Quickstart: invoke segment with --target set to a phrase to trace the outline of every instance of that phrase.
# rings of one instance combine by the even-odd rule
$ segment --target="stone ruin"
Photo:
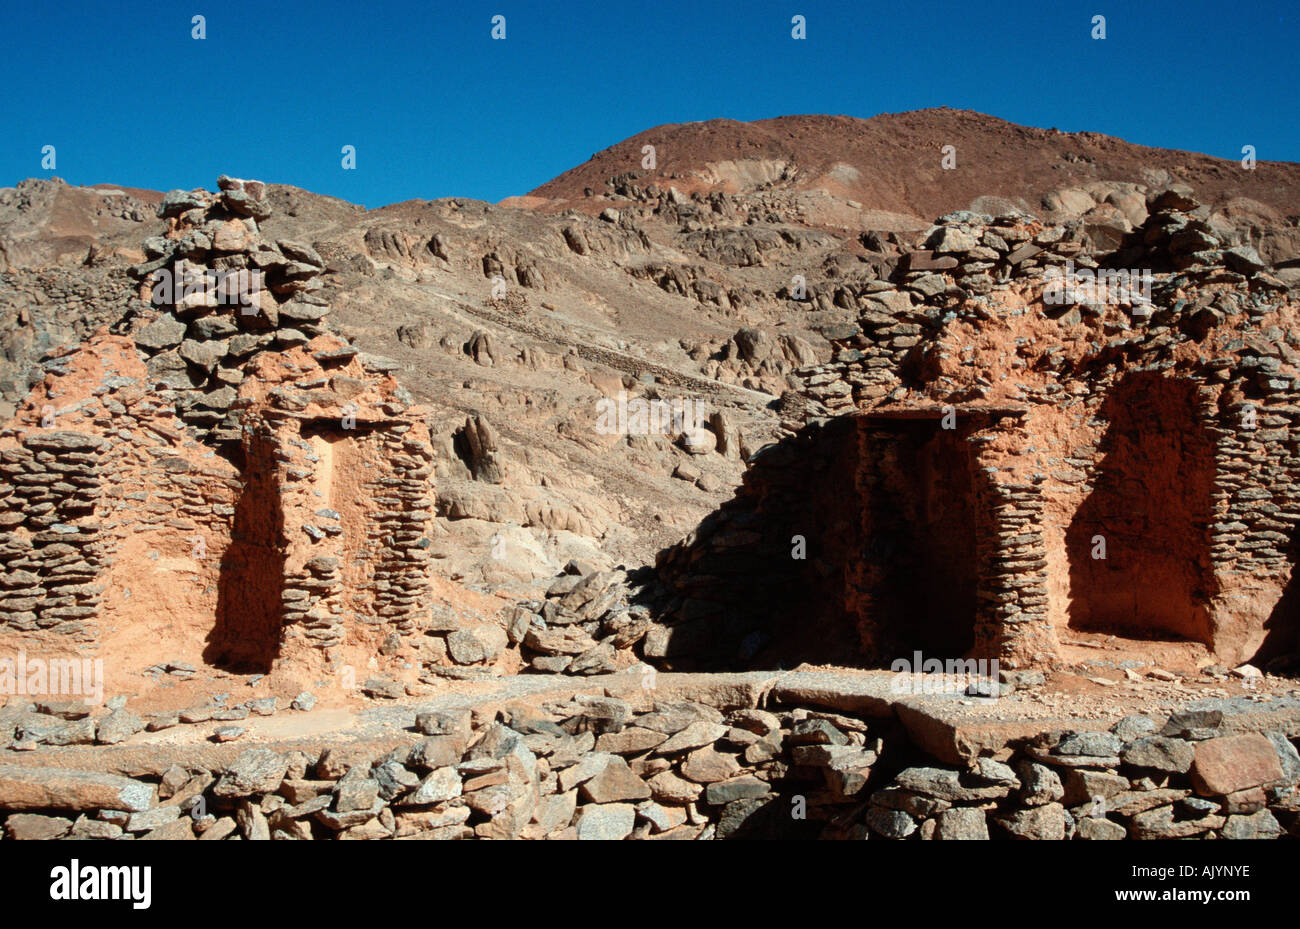
[[[314,707],[310,692],[281,708],[274,697],[140,716],[119,696],[102,715],[76,701],[8,701],[0,710],[0,810],[6,838],[296,839],[643,838],[1117,839],[1300,836],[1297,699],[1129,700],[1121,720],[1069,719],[981,715],[977,701],[893,695],[888,676],[786,668],[799,660],[874,668],[908,652],[1000,659],[993,695],[1035,694],[1071,630],[1186,639],[1226,663],[1291,654],[1297,626],[1290,604],[1297,502],[1295,305],[1250,247],[1221,241],[1184,191],[1161,193],[1145,225],[1097,246],[1095,229],[960,212],[941,218],[892,279],[869,286],[857,330],[840,333],[833,361],[800,370],[802,389],[781,399],[787,437],[754,453],[740,493],[645,571],[592,571],[574,563],[537,598],[507,605],[490,635],[438,610],[425,546],[434,530],[429,429],[386,363],[328,333],[321,258],[311,246],[262,238],[263,187],[223,177],[220,193],[171,193],[160,208],[171,224],[136,272],[146,302],[153,272],[178,267],[179,290],[45,364],[46,376],[0,434],[0,629],[94,655],[112,630],[159,621],[203,624],[211,664],[256,673],[287,665],[322,675],[377,656],[482,667],[509,648],[534,672],[480,698],[441,693],[428,709],[395,703],[367,716],[366,728],[235,747],[242,718]],[[1153,268],[1151,300],[1095,301],[1076,288],[1045,304],[1052,268]],[[131,738],[180,725],[218,725],[207,739],[174,732],[179,755]],[[141,591],[140,560],[165,560],[185,583]],[[471,418],[464,437],[479,468],[493,467],[491,430]],[[380,678],[359,689],[389,701],[415,693]],[[238,271],[265,272],[250,314]],[[747,664],[779,671],[674,675],[674,666],[730,671]],[[109,774],[75,754],[91,744],[106,754]],[[230,287],[184,289],[216,271]],[[466,666],[442,674],[479,681]]]
[[[1061,633],[1080,629],[1199,643],[1225,665],[1287,656],[1297,645],[1290,587],[1300,478],[1291,427],[1299,413],[1293,303],[1255,250],[1213,227],[1187,190],[1153,194],[1145,224],[1129,231],[962,212],[940,218],[888,279],[867,285],[857,327],[836,334],[834,360],[800,369],[802,392],[782,399],[789,439],[757,452],[740,493],[646,572],[557,577],[544,600],[522,601],[504,615],[505,638],[455,651],[493,656],[509,643],[536,671],[594,675],[642,660],[725,668],[810,658],[871,666],[912,651],[998,659],[1004,667],[1049,666],[1061,660]],[[192,557],[207,585],[186,610],[212,620],[207,657],[218,664],[266,669],[284,653],[330,657],[356,628],[366,650],[448,656],[422,638],[458,632],[429,613],[433,454],[422,412],[392,376],[395,363],[365,354],[328,332],[324,261],[310,244],[264,239],[258,225],[271,213],[261,183],[221,177],[218,192],[171,192],[158,208],[170,231],[144,243],[148,261],[134,268],[141,302],[122,324],[45,363],[46,375],[0,437],[4,627],[21,632],[51,631],[90,648],[124,604],[103,598],[128,550]],[[1148,285],[1101,296],[1077,279],[1119,269]],[[798,536],[813,547],[808,560],[791,558],[787,541]]]
[[[756,455],[739,496],[659,560],[666,623],[649,635],[647,655],[720,666],[759,651],[829,661],[852,652],[866,666],[913,653],[994,658],[1010,669],[1059,664],[1064,631],[1104,631],[1134,640],[1166,639],[1200,643],[1223,665],[1294,657],[1300,643],[1291,582],[1300,509],[1300,462],[1293,428],[1300,416],[1300,338],[1288,289],[1249,246],[1224,240],[1186,190],[1172,189],[1153,196],[1146,224],[1100,250],[1082,224],[1054,228],[1021,215],[953,214],[940,218],[892,277],[868,287],[857,330],[837,340],[833,362],[802,368],[803,396],[787,399],[790,438]],[[1106,294],[1077,281],[1118,268],[1149,273],[1150,302],[1125,287]],[[805,535],[812,552],[806,561],[792,561],[790,540]]]
[[[0,546],[6,554],[0,599],[0,626],[19,632],[49,632],[90,651],[98,645],[100,626],[124,621],[130,614],[131,558],[180,558],[201,583],[198,594],[161,593],[175,621],[211,624],[205,658],[217,665],[266,671],[280,657],[327,665],[347,637],[375,652],[386,639],[413,635],[420,604],[428,605],[431,449],[421,411],[392,377],[393,363],[363,354],[325,330],[319,275],[324,263],[310,246],[262,239],[257,223],[269,214],[261,183],[221,178],[219,194],[173,192],[158,210],[171,221],[168,235],[145,242],[151,260],[135,268],[144,302],[162,292],[156,283],[175,268],[174,300],[140,313],[117,335],[101,329],[84,345],[45,364],[47,374],[0,436]],[[228,299],[211,273],[263,272],[266,285],[251,292],[251,306]]]

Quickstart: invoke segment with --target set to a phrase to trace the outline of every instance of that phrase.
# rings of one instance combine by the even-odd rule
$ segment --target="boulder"
[[[50,767],[6,765],[0,764],[0,810],[25,810],[42,809],[79,812],[101,809],[140,811],[149,809],[156,802],[156,788],[149,784],[116,775]]]
[[[1283,779],[1283,771],[1277,751],[1272,743],[1264,736],[1256,733],[1208,739],[1197,744],[1190,772],[1193,785],[1197,793],[1203,796],[1223,796],[1253,787],[1270,785]]]

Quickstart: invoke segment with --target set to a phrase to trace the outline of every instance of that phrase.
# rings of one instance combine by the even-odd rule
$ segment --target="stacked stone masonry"
[[[795,838],[897,840],[1139,840],[1198,837],[1233,840],[1300,837],[1300,756],[1283,720],[1269,730],[1239,728],[1261,708],[1216,700],[1165,716],[1130,715],[1106,729],[1050,731],[953,765],[916,750],[894,716],[865,716],[796,701],[756,707],[730,700],[705,702],[581,693],[543,703],[414,712],[414,725],[389,747],[347,742],[295,749],[262,744],[232,751],[226,761],[137,767],[123,756],[127,777],[31,764],[0,764],[0,820],[7,838],[246,840],[662,839]],[[125,710],[85,718],[67,706],[20,704],[0,709],[0,742],[39,736],[66,745],[108,734]],[[1295,702],[1270,708],[1294,720]]]
[[[103,567],[112,554],[111,541],[101,529],[103,479],[102,456],[108,443],[98,436],[68,431],[53,431],[25,436],[22,445],[12,444],[0,450],[0,505],[4,509],[0,545],[5,567],[0,572],[0,624],[19,632],[47,629],[82,640],[94,640],[102,585],[97,583]]]
[[[876,523],[889,510],[895,523],[919,499],[960,491],[976,537],[961,554],[976,575],[951,577],[960,589],[973,591],[965,636],[950,636],[938,651],[1000,659],[1008,667],[1053,663],[1066,629],[1103,630],[1134,636],[1167,636],[1202,643],[1225,665],[1269,659],[1300,647],[1300,615],[1286,614],[1300,510],[1296,439],[1300,336],[1291,291],[1249,245],[1230,239],[1184,189],[1153,193],[1143,225],[1111,233],[1081,223],[1049,226],[1024,215],[948,214],[922,235],[886,279],[866,283],[855,296],[859,324],[835,335],[833,361],[800,369],[800,397],[783,397],[788,438],[754,456],[737,499],[659,561],[658,595],[667,599],[665,636],[710,638],[685,622],[684,602],[700,613],[699,592],[712,590],[724,610],[728,561],[807,589],[843,586],[845,611],[861,632],[861,661],[889,661],[914,629],[888,633],[886,577],[899,574],[898,552],[881,552]],[[824,490],[828,424],[843,416],[857,418],[857,475]],[[904,456],[945,455],[951,462],[926,488],[893,475],[900,447]],[[715,547],[760,513],[792,515],[750,546]],[[836,495],[857,529],[834,529],[809,517],[822,495]],[[820,549],[820,565],[792,562],[788,540],[798,534]],[[802,518],[780,499],[792,485],[811,502]],[[736,638],[716,623],[712,634],[736,657]],[[939,450],[943,430],[970,451]],[[912,501],[872,501],[880,492]]]
[[[431,602],[426,550],[432,529],[432,453],[421,411],[392,377],[396,362],[362,353],[326,331],[321,261],[311,245],[262,239],[257,225],[270,214],[261,183],[222,177],[219,193],[174,191],[157,210],[169,223],[168,235],[145,242],[149,262],[133,268],[142,302],[110,332],[102,328],[80,347],[44,361],[42,377],[0,435],[0,541],[7,562],[0,580],[0,623],[19,632],[64,631],[91,649],[99,642],[99,622],[130,610],[131,589],[113,573],[114,558],[127,548],[133,557],[184,559],[197,586],[191,601],[213,626],[207,658],[223,664],[268,666],[297,638],[324,654],[346,642],[374,647],[387,635],[410,636],[429,624]]]

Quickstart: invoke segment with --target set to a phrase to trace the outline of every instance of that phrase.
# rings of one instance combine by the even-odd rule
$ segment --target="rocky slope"
[[[449,551],[456,572],[475,579],[504,572],[518,578],[559,567],[566,558],[541,554],[553,535],[567,552],[610,563],[644,561],[728,495],[740,477],[739,452],[772,439],[779,416],[772,404],[791,384],[794,367],[830,358],[831,339],[851,325],[869,284],[887,278],[930,218],[956,208],[1014,205],[1053,219],[1081,218],[1090,237],[1112,242],[1144,219],[1144,190],[1186,178],[1233,237],[1254,245],[1271,264],[1297,252],[1295,166],[1262,164],[1253,172],[1204,156],[1150,150],[1094,135],[1065,136],[959,111],[937,110],[860,121],[837,117],[793,117],[750,124],[722,121],[661,128],[626,141],[535,191],[519,209],[459,199],[404,203],[372,210],[270,184],[267,234],[312,245],[326,260],[323,279],[336,326],[366,351],[395,359],[416,399],[433,404],[435,432],[446,441],[443,512],[458,514],[455,551],[484,546],[500,525],[511,525],[512,558],[475,566]],[[121,197],[49,182],[29,182],[0,199],[0,237],[9,265],[0,284],[4,328],[3,403],[12,404],[27,390],[41,354],[138,310],[123,269],[140,242],[161,230],[141,191]],[[724,418],[740,439],[730,453],[690,456],[693,488],[671,475],[687,457],[655,435],[614,443],[590,430],[597,400],[620,389],[699,399]],[[453,450],[468,418],[484,418],[499,449],[498,481],[478,481]],[[938,169],[940,141],[959,146],[958,170]],[[658,138],[659,169],[640,170],[640,146]]]

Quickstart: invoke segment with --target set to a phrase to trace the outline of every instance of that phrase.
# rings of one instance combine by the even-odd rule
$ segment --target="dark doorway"
[[[234,513],[230,544],[222,557],[215,624],[204,653],[204,660],[212,665],[240,673],[268,673],[279,652],[282,634],[282,594],[285,562],[282,513],[274,460],[269,444],[254,437],[244,462],[244,485]]]
[[[962,657],[973,648],[977,600],[977,520],[972,453],[964,430],[942,428],[940,419],[874,422],[869,428],[868,443],[873,486],[867,496],[867,530],[864,556],[868,595],[862,617],[878,657],[890,659],[919,650],[928,658]]]

